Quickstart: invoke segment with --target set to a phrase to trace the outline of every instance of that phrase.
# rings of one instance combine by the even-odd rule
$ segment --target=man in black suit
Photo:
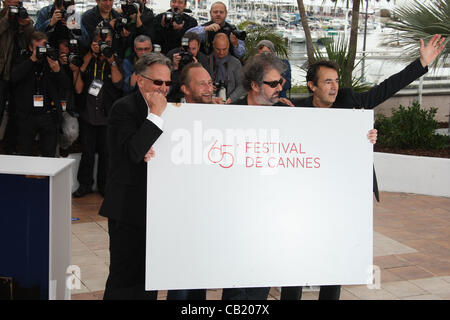
[[[157,299],[157,291],[145,291],[146,204],[147,168],[147,162],[152,154],[151,147],[162,133],[163,120],[161,116],[165,109],[167,103],[166,98],[170,87],[171,61],[159,53],[146,53],[137,62],[135,68],[139,90],[116,101],[111,110],[108,121],[107,138],[110,159],[105,198],[100,209],[100,215],[107,217],[110,240],[110,268],[103,299]]]
[[[361,108],[372,109],[391,97],[397,92],[418,78],[425,74],[428,70],[427,66],[433,62],[443,49],[445,39],[438,35],[434,35],[425,46],[424,41],[420,40],[420,58],[417,59],[400,72],[388,78],[378,85],[373,87],[368,91],[360,93],[356,93],[350,88],[343,88],[339,89],[339,81],[338,68],[336,64],[330,61],[319,61],[311,65],[308,69],[306,78],[309,91],[313,94],[311,97],[294,102],[297,107],[338,108],[352,109],[350,108]],[[340,285],[321,286],[319,300],[339,300],[341,287]],[[281,300],[300,300],[302,292],[302,287],[282,287]],[[378,201],[378,189],[374,171],[374,192]]]

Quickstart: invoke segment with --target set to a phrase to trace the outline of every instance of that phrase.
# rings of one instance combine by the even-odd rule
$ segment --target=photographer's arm
[[[9,29],[10,26],[8,18],[8,8],[4,9],[6,10],[5,16],[0,19],[0,35],[2,34]]]
[[[13,64],[11,72],[11,81],[15,84],[20,82],[24,80],[25,78],[29,77],[32,72],[34,62],[37,61],[34,55],[30,57],[21,56],[16,63]]]
[[[246,52],[245,45],[244,41],[240,40],[238,40],[238,44],[237,47],[233,46],[232,47],[233,52],[235,56],[239,59],[243,57],[244,56]]]
[[[115,86],[122,87],[122,84],[123,76],[119,68],[119,66],[115,59],[114,54],[111,58],[107,59],[108,63],[110,64],[111,74],[111,78],[112,82]]]
[[[73,77],[72,81],[74,89],[75,89],[75,93],[80,94],[82,93],[84,87],[84,83],[81,76],[80,68],[79,68],[72,64],[69,64],[70,67],[73,73]]]

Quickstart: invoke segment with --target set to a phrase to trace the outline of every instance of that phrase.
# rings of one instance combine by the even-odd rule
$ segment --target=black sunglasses
[[[154,84],[158,86],[162,86],[164,82],[167,87],[171,86],[172,82],[173,81],[168,81],[156,80],[149,78],[141,74],[140,74],[142,77],[148,80],[151,80]]]
[[[281,78],[280,80],[270,81],[263,81],[263,83],[271,87],[272,88],[274,88],[278,86],[278,85],[282,85],[283,79]]]

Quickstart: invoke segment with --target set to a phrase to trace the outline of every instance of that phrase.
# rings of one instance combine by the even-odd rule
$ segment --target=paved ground
[[[421,299],[450,300],[450,198],[400,193],[391,193],[381,192],[381,203],[374,203],[374,263],[381,269],[381,287],[377,289],[370,289],[365,286],[342,286],[341,300],[374,300]],[[102,299],[105,282],[108,274],[109,259],[107,225],[107,220],[97,215],[102,199],[98,194],[92,194],[80,199],[73,199],[72,216],[81,219],[72,223],[72,264],[80,266],[82,285],[81,289],[72,291],[72,300],[89,300]],[[308,300],[317,299],[318,291],[304,291],[302,299]],[[221,289],[208,291],[207,299],[221,299]],[[279,288],[272,288],[269,299],[279,299],[280,293]],[[165,299],[166,292],[161,291],[157,299]]]

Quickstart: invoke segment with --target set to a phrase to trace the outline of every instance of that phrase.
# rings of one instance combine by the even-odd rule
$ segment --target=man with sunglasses
[[[110,264],[109,273],[104,294],[104,299],[157,299],[157,291],[145,291],[145,262],[146,228],[147,170],[147,162],[152,156],[151,147],[163,132],[163,120],[161,116],[165,109],[167,102],[166,98],[171,84],[171,63],[169,59],[160,54],[150,52],[143,55],[137,62],[135,68],[138,90],[116,101],[112,107],[108,120],[107,137],[110,163],[105,198],[102,204],[99,214],[108,218],[108,229],[110,240]]]

